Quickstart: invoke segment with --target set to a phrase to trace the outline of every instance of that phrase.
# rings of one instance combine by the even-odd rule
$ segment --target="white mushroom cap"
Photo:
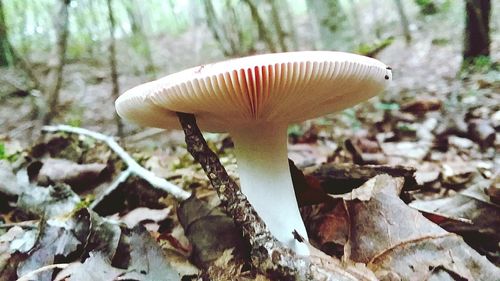
[[[357,55],[338,52],[308,51],[260,55],[236,59],[188,69],[136,87],[128,91],[116,100],[117,111],[120,116],[141,125],[165,128],[180,128],[176,112],[194,113],[201,130],[220,132],[227,131],[233,136],[242,191],[275,237],[285,245],[301,255],[310,255],[306,244],[296,241],[292,233],[296,231],[307,240],[307,232],[299,211],[292,183],[288,161],[286,128],[289,123],[298,122],[344,109],[373,96],[385,88],[392,77],[390,69],[382,63],[374,59]]]
[[[383,90],[392,77],[391,72],[386,65],[375,59],[349,53],[320,51],[305,51],[259,55],[229,60],[188,69],[130,89],[117,99],[116,108],[119,115],[128,120],[145,126],[165,128],[180,128],[175,112],[194,113],[201,130],[219,132],[256,123],[294,123],[317,117],[347,108],[371,97]]]

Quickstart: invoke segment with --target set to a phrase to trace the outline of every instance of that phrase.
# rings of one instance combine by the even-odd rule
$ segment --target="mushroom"
[[[195,113],[200,129],[212,132],[229,132],[234,141],[241,189],[271,232],[277,239],[300,255],[310,255],[307,246],[293,238],[294,229],[307,240],[307,233],[299,211],[292,184],[287,155],[287,125],[303,121],[347,108],[367,99],[382,91],[391,79],[391,70],[384,64],[372,58],[347,53],[323,51],[306,51],[258,55],[230,60],[188,69],[130,89],[116,100],[116,110],[121,117],[141,125],[165,128],[179,128],[176,112]]]

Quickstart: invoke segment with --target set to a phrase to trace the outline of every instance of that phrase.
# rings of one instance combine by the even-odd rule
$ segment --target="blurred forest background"
[[[423,94],[434,95],[438,92],[449,94],[440,97],[451,99],[450,93],[458,91],[453,81],[459,80],[463,57],[473,57],[474,65],[491,69],[498,61],[499,37],[499,1],[463,0],[220,0],[122,0],[36,0],[0,0],[0,114],[2,138],[28,140],[36,136],[42,123],[63,123],[91,128],[110,134],[130,134],[134,127],[126,127],[123,133],[121,121],[115,120],[114,101],[121,92],[135,85],[193,66],[216,61],[228,57],[236,57],[258,53],[300,50],[336,50],[353,52],[376,57],[394,68],[395,86],[388,91],[378,108],[395,106],[403,100]]]

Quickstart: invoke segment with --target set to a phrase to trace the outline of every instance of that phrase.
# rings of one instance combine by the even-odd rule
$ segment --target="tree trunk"
[[[205,8],[206,19],[207,25],[224,56],[231,56],[231,49],[226,47],[222,37],[224,35],[219,31],[218,26],[219,24],[217,18],[215,10],[213,4],[210,0],[203,0],[204,10]]]
[[[263,40],[268,50],[273,53],[277,51],[272,39],[271,35],[267,29],[265,24],[259,12],[257,7],[254,2],[251,1],[253,0],[244,0],[244,1],[248,6],[250,10],[253,19],[257,26],[260,40]]]
[[[357,46],[365,42],[365,30],[366,29],[362,28],[362,23],[360,19],[358,10],[357,1],[355,0],[350,0],[348,6],[349,4],[349,15],[348,17],[351,23],[351,25],[354,30],[355,34],[356,35],[352,37],[355,42]]]
[[[40,89],[41,87],[40,81],[38,79],[32,69],[32,66],[22,57],[18,54],[12,45],[9,40],[8,33],[8,29],[5,20],[5,16],[3,8],[3,0],[0,0],[0,67],[7,66],[16,66],[26,74],[33,84],[30,88]]]
[[[465,61],[480,56],[489,56],[490,52],[490,31],[489,24],[491,13],[491,0],[466,0],[466,22],[464,38],[464,47],[463,56]]]
[[[401,22],[406,43],[410,43],[412,39],[411,34],[409,28],[409,22],[403,6],[403,4],[401,0],[394,0],[396,5]]]
[[[288,46],[287,48],[286,41],[287,33],[285,32],[281,23],[281,19],[279,14],[279,10],[278,3],[276,3],[276,0],[267,0],[268,3],[271,7],[271,15],[274,27],[275,27],[281,51],[284,52],[288,51]],[[287,5],[287,3],[283,3],[281,4]]]
[[[145,57],[146,62],[145,71],[149,74],[154,78],[156,75],[156,67],[153,60],[151,50],[148,39],[145,33],[143,25],[142,15],[139,9],[140,1],[138,5],[135,0],[128,0],[125,4],[126,11],[128,15],[131,26],[132,36],[132,44],[134,49]]]
[[[55,58],[53,62],[49,62],[50,70],[47,79],[48,82],[46,88],[48,103],[49,112],[43,117],[43,124],[50,124],[57,112],[57,107],[59,100],[59,94],[63,79],[63,69],[65,64],[67,44],[67,40],[69,33],[69,15],[68,10],[71,0],[59,0],[60,7],[57,16],[55,30],[56,28],[56,39]]]
[[[14,51],[8,39],[8,29],[6,24],[2,0],[0,0],[0,67],[7,66],[11,66],[15,64],[16,60],[16,56]]]
[[[112,96],[115,101],[119,95],[119,90],[118,77],[116,57],[115,36],[115,20],[112,5],[112,0],[107,0],[108,17],[110,32],[110,40],[108,48],[109,48],[109,62],[111,75],[112,87]],[[122,138],[123,134],[123,125],[120,118],[115,112],[114,116],[116,121],[117,129],[117,135]]]
[[[293,12],[293,8],[291,8],[287,0],[283,0],[281,3],[280,7],[283,12],[283,17],[287,26],[287,34],[291,43],[293,51],[294,50],[298,50],[299,48],[297,38],[296,21],[295,16]]]
[[[335,48],[336,32],[342,29],[344,23],[346,19],[346,16],[340,4],[340,0],[325,0],[321,1],[311,0],[306,1],[306,2],[311,18],[317,22],[317,27],[319,30],[319,39],[322,49],[330,49]]]

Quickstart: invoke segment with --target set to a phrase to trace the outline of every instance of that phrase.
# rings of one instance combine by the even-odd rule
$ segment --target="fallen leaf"
[[[495,142],[496,136],[496,132],[488,120],[478,119],[469,120],[468,128],[468,132],[471,138],[474,140],[483,148],[492,147]]]
[[[167,281],[180,280],[180,277],[178,273],[169,263],[162,250],[145,229],[140,226],[136,226],[131,232],[130,237],[130,263],[125,274],[120,278],[125,279],[132,279],[146,281]]]
[[[45,186],[54,183],[58,183],[62,182],[70,185],[76,187],[88,186],[94,184],[98,181],[100,175],[106,170],[107,166],[104,164],[98,163],[84,164],[80,164],[64,159],[60,159],[48,158],[39,164],[33,163],[30,165],[42,165],[37,172],[35,168],[30,175],[30,179],[37,182],[40,185]]]
[[[357,280],[362,281],[373,281],[377,279],[374,273],[362,263],[358,263],[348,260],[344,260],[342,261],[336,258],[327,255],[321,251],[308,244],[310,255],[311,266],[319,267],[324,276],[313,276],[318,280],[328,280],[351,281]]]
[[[66,257],[77,250],[77,249],[84,241],[79,240],[73,231],[75,221],[71,220],[60,219],[56,220],[50,220],[40,226],[41,230],[40,235],[34,248],[28,252],[28,258],[20,264],[17,270],[17,276],[23,276],[32,271],[44,266],[46,266],[54,263],[55,257],[59,255]],[[39,281],[50,281],[53,270],[48,270],[38,274],[37,276]]]
[[[486,190],[487,195],[490,196],[491,203],[492,202],[500,205],[500,176],[497,176]]]
[[[347,139],[345,142],[345,146],[347,150],[352,154],[354,163],[359,164],[383,164],[387,162],[386,157],[382,151],[377,141],[364,137],[354,137],[356,138]]]
[[[476,168],[469,163],[458,158],[451,160],[442,162],[441,165],[442,182],[446,184],[451,186],[462,185],[472,180],[476,172]]]
[[[338,200],[334,202],[321,204],[301,208],[301,215],[306,225],[310,239],[318,245],[320,250],[331,256],[342,257],[344,253],[344,246],[347,241],[349,230],[348,218],[347,213],[341,200]]]
[[[187,237],[185,236],[183,227],[178,223],[172,230],[171,232],[165,232],[161,233],[157,238],[159,242],[168,244],[162,244],[162,247],[166,247],[174,250],[184,255],[188,256],[191,252],[192,248],[190,243]]]
[[[449,145],[453,146],[459,149],[464,150],[470,149],[474,146],[474,142],[469,139],[456,136],[452,136],[454,135],[448,137],[448,141]]]
[[[235,260],[232,253],[234,249],[226,249],[221,255],[221,256],[214,261],[212,265],[211,264],[207,271],[207,274],[211,280],[242,280],[242,274],[243,264],[241,260]]]
[[[23,187],[19,185],[16,177],[9,162],[5,160],[0,160],[0,193],[7,194],[5,195],[13,196],[21,194],[23,190]]]
[[[334,150],[315,144],[310,144],[301,143],[297,144],[288,144],[288,157],[300,168],[321,164],[327,162],[327,156]]]
[[[122,236],[122,232],[120,227],[117,223],[101,217],[96,213],[85,208],[78,211],[75,215],[76,218],[83,221],[90,220],[90,232],[87,236],[85,252],[89,252],[93,251],[100,252],[104,257],[117,263],[120,263],[115,260],[116,254],[119,250]],[[124,257],[118,255],[118,259],[123,259]],[[124,264],[124,261],[120,262]]]
[[[145,221],[150,222],[159,222],[166,219],[170,215],[172,208],[172,206],[162,209],[152,209],[144,207],[140,207],[135,209],[120,217],[120,221],[121,221],[127,225],[127,227],[132,228],[138,224]]]
[[[374,184],[372,198],[368,201],[346,201],[351,226],[347,248],[348,257],[358,262],[368,263],[368,267],[374,271],[378,278],[385,278],[389,273],[404,280],[416,280],[436,278],[434,269],[443,268],[450,274],[463,277],[469,280],[496,280],[495,276],[500,276],[500,270],[466,244],[459,236],[447,232],[424,217],[417,211],[407,206],[397,195],[403,184],[386,175],[376,176],[371,180]]]
[[[34,229],[24,230],[23,228],[22,232],[19,232],[10,242],[9,250],[11,254],[12,253],[16,252],[25,253],[32,249],[36,242],[36,239],[38,235],[38,229]],[[14,227],[10,229],[9,228],[9,232],[18,227]],[[4,236],[0,237],[1,238]]]
[[[60,183],[53,186],[46,187],[30,186],[18,198],[17,206],[26,212],[39,216],[44,216],[49,218],[64,215],[74,210],[81,201],[79,196],[71,190],[70,186]]]
[[[90,253],[88,258],[83,263],[79,263],[73,264],[69,267],[61,271],[56,278],[56,280],[62,280],[69,276],[69,281],[96,280],[115,280],[125,272],[125,270],[117,268],[111,266],[110,261],[100,253],[98,252],[96,253]]]
[[[418,160],[422,160],[429,152],[431,147],[431,143],[426,141],[412,142],[403,141],[401,142],[385,142],[380,144],[382,149],[386,155],[391,156],[396,156],[404,158],[410,158]]]
[[[10,228],[7,232],[0,236],[0,280],[2,280],[2,273],[5,267],[7,266],[12,253],[16,251],[12,251],[11,246],[11,242],[16,239],[18,239],[24,236],[25,232],[21,227],[17,226]],[[34,244],[34,239],[33,242]]]
[[[415,179],[418,185],[423,185],[434,182],[438,180],[441,173],[440,168],[442,167],[441,166],[435,163],[426,161],[419,165],[415,173]]]
[[[412,113],[416,115],[422,115],[427,112],[430,111],[435,111],[440,109],[442,103],[441,99],[434,97],[430,97],[420,96],[414,100],[406,103],[401,106],[401,111],[404,112],[408,112]]]
[[[227,249],[235,248],[234,255],[238,258],[247,257],[249,252],[248,243],[243,238],[240,230],[237,228],[232,219],[222,212],[219,208],[210,207],[207,203],[192,196],[188,199],[182,202],[177,210],[179,220],[184,229],[185,233],[192,245],[192,257],[193,261],[197,266],[207,268]]]
[[[324,202],[328,202],[331,198],[327,194],[322,188],[320,182],[313,177],[309,176],[305,176],[302,170],[298,169],[293,161],[289,159],[289,164],[292,181],[293,186],[298,203],[300,207],[308,205],[312,205]]]
[[[459,234],[471,245],[482,253],[487,255],[498,263],[500,263],[500,259],[496,253],[500,252],[499,244],[500,242],[500,207],[496,204],[485,194],[484,190],[490,183],[490,181],[481,181],[456,194],[449,197],[432,200],[419,200],[411,202],[410,206],[422,212],[427,216],[437,215],[449,219],[441,219],[437,221],[439,225],[448,231]]]

